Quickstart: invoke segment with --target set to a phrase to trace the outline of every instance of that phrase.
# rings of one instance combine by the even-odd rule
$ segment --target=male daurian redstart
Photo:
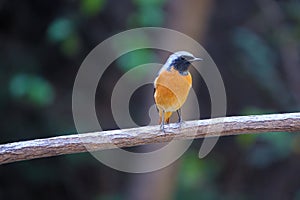
[[[159,114],[159,121],[161,130],[165,131],[164,124],[169,122],[172,113],[176,111],[178,115],[178,123],[181,123],[181,114],[180,110],[182,106],[186,100],[189,92],[192,85],[192,79],[191,75],[188,70],[188,69],[192,62],[197,61],[201,61],[201,58],[197,58],[190,53],[185,51],[180,51],[171,55],[163,66],[160,70],[157,77],[154,82],[154,97],[155,101]]]

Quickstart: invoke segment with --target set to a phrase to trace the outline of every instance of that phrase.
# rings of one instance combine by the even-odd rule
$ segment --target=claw
[[[178,122],[177,123],[179,127],[179,129],[182,125],[182,124],[186,123],[182,120],[181,120]]]
[[[166,125],[161,126],[163,125],[159,126],[161,127],[160,130],[164,132],[162,133],[174,133],[174,131],[172,129],[177,127],[174,127],[170,124],[168,124]]]
[[[165,130],[164,123],[161,123],[160,128],[160,130],[164,132],[165,134]]]

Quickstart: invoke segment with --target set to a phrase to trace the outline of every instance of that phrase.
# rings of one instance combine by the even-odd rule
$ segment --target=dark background
[[[244,1],[236,0],[205,0],[201,1],[191,0],[116,1],[100,0],[1,0],[0,8],[0,110],[1,143],[70,134],[76,132],[72,116],[72,90],[77,71],[85,57],[96,45],[112,35],[131,28],[147,26],[158,26],[175,29],[192,37],[203,45],[218,66],[226,87],[228,106],[228,115],[244,115],[270,113],[295,112],[300,110],[300,44],[300,2],[296,0],[285,1],[267,0]],[[74,200],[173,199],[300,199],[300,138],[298,134],[276,133],[236,136],[221,138],[211,153],[201,161],[197,156],[201,140],[195,141],[188,151],[174,164],[160,171],[141,175],[122,173],[106,167],[87,153],[54,157],[1,165],[0,170],[0,199],[70,199]],[[150,62],[163,63],[167,57],[152,50],[145,50],[116,61],[109,69],[101,80],[107,87],[99,87],[97,93],[97,112],[101,113],[101,125],[107,129],[116,129],[110,109],[110,96],[114,85],[121,75],[138,64]],[[150,87],[144,87],[137,91],[132,101],[140,102],[130,111],[139,124],[147,123],[147,119],[141,119],[148,111],[142,101],[153,103],[149,95]],[[210,106],[204,81],[200,79],[195,84],[204,96],[200,103],[203,118],[208,118],[210,114]]]

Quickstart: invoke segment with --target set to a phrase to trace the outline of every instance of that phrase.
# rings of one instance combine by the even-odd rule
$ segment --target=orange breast
[[[187,98],[190,89],[192,85],[192,78],[190,73],[189,73],[185,76],[180,74],[178,71],[173,68],[169,71],[165,70],[159,74],[154,83],[156,90],[154,96],[156,104],[159,110],[163,110],[167,112],[173,112],[179,109],[183,105]]]

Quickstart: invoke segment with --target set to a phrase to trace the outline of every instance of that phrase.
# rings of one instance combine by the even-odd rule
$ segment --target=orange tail
[[[164,121],[165,123],[169,123],[171,115],[172,115],[172,112],[165,112],[164,115]],[[159,124],[161,124],[162,120],[162,113],[163,113],[160,109],[159,112]]]

